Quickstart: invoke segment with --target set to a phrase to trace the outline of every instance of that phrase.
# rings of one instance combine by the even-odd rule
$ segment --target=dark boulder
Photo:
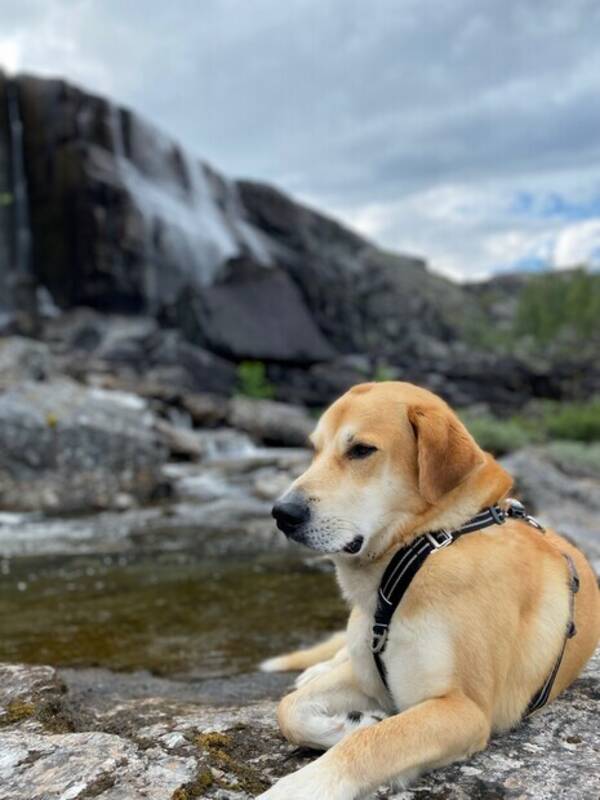
[[[210,350],[228,358],[300,363],[312,363],[331,359],[335,353],[309,314],[298,289],[286,273],[279,269],[258,267],[249,261],[231,266],[224,280],[206,288],[184,304],[181,317],[183,329],[192,341],[200,341]]]

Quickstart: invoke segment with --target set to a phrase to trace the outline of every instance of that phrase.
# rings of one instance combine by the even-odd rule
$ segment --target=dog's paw
[[[282,778],[268,790],[259,796],[258,800],[317,800],[353,800],[358,795],[350,786],[348,781],[336,774],[327,761],[325,756],[322,757],[293,773]]]
[[[286,660],[284,656],[277,657],[273,657],[265,660],[259,664],[259,669],[264,672],[272,672],[287,671]]]

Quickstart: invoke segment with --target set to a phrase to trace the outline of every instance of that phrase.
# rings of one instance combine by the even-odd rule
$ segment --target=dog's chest
[[[451,684],[454,664],[452,643],[448,625],[440,616],[432,613],[423,613],[408,620],[403,619],[399,609],[393,617],[385,650],[382,657],[390,692],[386,691],[376,667],[371,648],[372,634],[372,619],[364,613],[355,613],[350,620],[348,631],[348,645],[354,671],[362,691],[374,698],[385,708],[401,711],[447,690]]]

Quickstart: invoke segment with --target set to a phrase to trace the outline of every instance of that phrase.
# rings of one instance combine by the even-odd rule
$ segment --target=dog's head
[[[324,413],[311,437],[315,453],[312,463],[275,504],[273,514],[280,529],[290,538],[321,552],[374,555],[387,547],[395,530],[408,530],[433,511],[444,506],[461,485],[490,459],[478,446],[457,417],[441,399],[428,391],[407,383],[385,382],[357,385],[339,399]]]

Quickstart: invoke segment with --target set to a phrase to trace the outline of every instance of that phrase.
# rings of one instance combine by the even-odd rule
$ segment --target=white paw
[[[330,671],[335,665],[330,661],[318,663],[304,670],[295,680],[295,687],[299,688],[305,685],[317,677]]]
[[[273,672],[286,671],[287,667],[285,666],[285,662],[283,657],[274,657],[265,660],[259,664],[259,670],[266,672]]]
[[[326,760],[325,755],[296,772],[282,778],[268,790],[259,796],[258,800],[353,800],[358,795],[350,786],[347,780],[336,774]]]

